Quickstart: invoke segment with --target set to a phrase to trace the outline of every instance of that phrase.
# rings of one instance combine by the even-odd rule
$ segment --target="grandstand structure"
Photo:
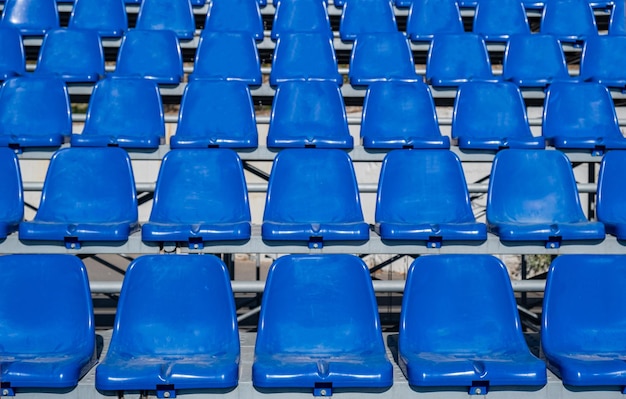
[[[474,395],[501,398],[619,398],[626,392],[624,307],[626,194],[622,180],[625,168],[626,8],[621,0],[3,0],[0,24],[0,315],[0,396],[31,398],[256,398],[330,396],[341,398],[454,398]],[[527,255],[541,255],[551,263],[547,272],[528,277]],[[521,276],[511,279],[518,262]]]

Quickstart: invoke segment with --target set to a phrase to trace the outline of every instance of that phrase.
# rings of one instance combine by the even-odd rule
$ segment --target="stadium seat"
[[[388,33],[398,31],[394,12],[392,0],[350,0],[343,6],[339,29],[340,37],[342,41],[352,41],[363,34]]]
[[[456,34],[437,35],[432,41],[427,58],[426,73],[426,80],[434,87],[448,86],[453,87],[468,81],[499,81],[498,77],[493,75],[486,45],[482,36],[470,33]]]
[[[107,391],[156,391],[157,397],[176,397],[176,390],[201,389],[223,389],[235,387],[238,382],[238,371],[240,351],[235,306],[227,268],[220,259],[212,255],[147,255],[136,258],[126,271],[118,304],[111,342],[105,358],[96,369],[95,385],[98,390]]]
[[[104,53],[97,30],[78,30],[65,28],[50,30],[46,33],[39,54],[35,74],[43,76],[53,76],[61,79],[68,83],[88,83],[98,81],[105,73]]]
[[[59,17],[55,0],[5,0],[2,15],[0,22],[0,27],[13,27],[18,29],[23,36],[43,36],[48,30],[52,29],[59,28]]]
[[[357,86],[367,85],[377,81],[398,81],[415,82],[422,81],[421,76],[417,75],[409,41],[402,32],[360,34],[354,43],[350,58],[349,73],[350,85]]]
[[[509,149],[498,152],[493,162],[489,184],[486,209],[489,230],[500,237],[500,241],[509,242],[519,241],[528,242],[543,242],[546,248],[559,248],[563,241],[586,241],[590,243],[604,239],[605,231],[603,224],[599,222],[589,222],[583,212],[571,165],[567,157],[559,151]]]
[[[138,217],[135,184],[129,156],[122,148],[65,148],[58,151],[52,156],[45,179],[39,208],[33,220],[22,222],[19,227],[19,239],[29,241],[64,242],[67,249],[79,249],[84,242],[117,242],[126,241],[131,233],[138,227]]]
[[[431,41],[436,34],[460,34],[464,33],[464,28],[457,0],[420,0],[418,1],[410,1],[410,6],[406,29],[407,34],[412,41]]]
[[[261,85],[262,77],[259,57],[255,41],[249,34],[238,32],[214,32],[204,31],[201,36],[196,53],[193,73],[189,76],[190,80],[198,79],[231,80],[244,82],[249,85]]]
[[[598,31],[594,15],[589,0],[551,0],[546,2],[543,12],[540,24],[540,33],[552,35],[562,42],[567,42],[578,43],[582,42],[591,36],[598,35]]]
[[[146,242],[173,243],[185,243],[190,249],[202,249],[207,242],[232,241],[242,241],[250,238],[251,220],[246,184],[241,161],[234,151],[227,149],[186,149],[171,151],[164,156],[157,181],[152,208],[149,221],[142,226],[142,240]]]
[[[626,90],[626,36],[607,35],[589,37],[585,43],[581,57],[580,72],[580,79],[584,81],[596,82],[605,86],[619,89]]]
[[[43,255],[5,255],[0,258],[0,339],[0,367],[2,371],[2,396],[13,396],[35,391],[45,391],[50,395],[58,395],[76,387],[80,378],[96,363],[96,341],[93,308],[86,268],[79,258],[71,255],[47,254]]]
[[[264,29],[258,2],[246,0],[213,0],[210,4],[204,29],[205,31],[238,32],[242,32],[250,34],[258,41],[263,40],[264,36]]]
[[[626,386],[626,364],[623,359],[626,355],[623,338],[626,333],[624,320],[625,292],[623,288],[626,281],[626,257],[622,255],[604,255],[595,253],[588,255],[562,255],[553,260],[548,273],[543,306],[541,343],[543,351],[550,365],[555,368],[563,383],[573,387],[591,387],[598,392],[605,386],[610,386],[611,390]]]
[[[383,240],[425,241],[427,247],[438,248],[447,242],[468,242],[485,241],[487,237],[487,229],[485,223],[477,223],[472,210],[468,191],[460,159],[452,152],[445,150],[395,150],[388,153],[383,162],[379,180],[376,205],[376,231]]]
[[[401,310],[398,349],[399,364],[410,384],[419,387],[466,387],[470,394],[486,395],[492,387],[518,389],[523,386],[541,387],[547,383],[546,363],[531,354],[524,337],[515,299],[506,267],[500,260],[490,255],[428,255],[417,258],[409,268]],[[481,283],[470,283],[478,277]]]
[[[276,9],[272,26],[271,35],[271,39],[278,39],[282,34],[297,33],[314,33],[325,34],[327,37],[332,38],[332,33],[327,10],[325,3],[319,0],[299,0],[297,1],[282,1]]]
[[[9,27],[0,27],[0,47],[1,51],[0,64],[0,80],[3,81],[10,78],[23,75],[25,74],[25,53],[21,36],[18,29]]]
[[[607,233],[614,235],[620,240],[626,240],[626,209],[624,205],[626,202],[626,188],[623,184],[624,171],[626,171],[626,151],[616,151],[608,151],[604,156],[601,163],[598,178],[596,205],[596,212],[598,220],[604,224]]]
[[[621,1],[615,1],[612,7],[608,33],[610,35],[626,35],[626,5]]]
[[[170,30],[174,31],[179,39],[193,39],[195,31],[195,21],[190,0],[142,0],[136,22],[136,28],[143,30]]]
[[[330,81],[338,85],[343,85],[343,78],[339,72],[332,40],[326,33],[284,33],[277,41],[274,52],[270,77],[270,84],[274,86],[288,81],[301,80]]]
[[[262,238],[268,241],[298,241],[308,243],[310,248],[320,248],[330,241],[366,241],[369,237],[369,225],[364,222],[355,174],[350,157],[344,151],[336,149],[285,149],[276,155],[270,176],[262,227]]]
[[[547,90],[544,106],[542,132],[543,136],[558,149],[582,150],[589,151],[594,155],[602,155],[606,150],[617,149],[626,149],[626,138],[622,135],[611,95],[605,86],[595,83],[553,83]]]
[[[289,81],[279,85],[273,101],[267,138],[267,147],[272,148],[305,147],[328,148],[339,148],[348,149],[353,148],[353,139],[349,132],[345,107],[339,87],[334,82],[326,81]]]
[[[146,30],[132,29],[125,33],[119,49],[115,71],[112,76],[129,77],[139,77],[156,81],[159,84],[177,84],[181,82],[183,75],[183,67],[181,51],[177,36],[172,30]]]
[[[115,38],[123,36],[124,32],[128,29],[128,25],[124,0],[76,0],[71,13],[68,26],[69,29],[87,29],[96,30],[101,37],[110,38]]]
[[[475,12],[473,28],[473,32],[482,36],[486,42],[506,42],[512,34],[525,34],[530,35],[530,29],[524,5],[520,0],[483,0],[479,2]]]
[[[0,90],[0,147],[10,147],[18,151],[28,148],[37,147],[59,147],[72,132],[72,126],[70,102],[68,91],[64,82],[60,79],[30,76],[32,77],[16,77],[5,81]]]
[[[244,82],[231,81],[192,80],[186,86],[181,104],[176,132],[170,139],[171,148],[200,148],[215,147],[238,148],[256,148],[258,144],[258,135],[254,108],[250,91]]]
[[[481,150],[496,151],[506,148],[516,148],[539,149],[545,148],[545,138],[532,136],[526,112],[526,107],[519,88],[510,82],[491,83],[487,82],[468,82],[460,85],[456,96],[452,119],[451,134],[452,138],[457,140],[458,147],[463,150]]]
[[[562,47],[559,42],[554,36],[542,34],[533,34],[531,35],[514,35],[510,37],[503,60],[503,80],[510,81],[521,87],[545,87],[554,82],[565,81],[571,81]]]
[[[281,388],[307,390],[317,396],[331,396],[335,389],[349,389],[354,391],[389,388],[393,383],[392,366],[387,358],[378,313],[378,309],[368,268],[359,257],[345,254],[324,255],[289,255],[277,259],[270,268],[263,297],[255,348],[255,358],[252,368],[252,380],[255,387],[263,389]]]
[[[24,212],[24,196],[20,168],[17,156],[11,149],[5,148],[0,148],[0,185],[3,189],[0,193],[0,240],[4,240],[9,234],[17,230],[19,223],[23,220]]]
[[[376,82],[369,85],[364,101],[360,133],[364,147],[370,149],[415,148],[425,149],[442,148],[447,149],[451,146],[448,136],[442,136],[439,126],[434,102],[429,87],[421,82],[393,82]]]
[[[157,149],[165,135],[164,115],[159,91],[155,82],[147,79],[135,78],[106,78],[97,83],[91,95],[84,126],[82,134],[73,134],[71,138],[71,146],[96,147],[117,146],[130,149]]]

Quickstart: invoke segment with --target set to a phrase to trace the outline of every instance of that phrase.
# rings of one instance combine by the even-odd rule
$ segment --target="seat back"
[[[521,87],[543,87],[557,81],[566,81],[571,80],[562,48],[559,42],[554,36],[542,34],[534,34],[532,35],[512,35],[506,47],[503,64],[503,79],[511,81]]]
[[[494,80],[488,53],[484,40],[481,36],[469,33],[463,34],[453,34],[437,35],[432,41],[427,58],[426,75],[426,80],[434,86],[456,86],[461,83],[472,80],[487,81]]]
[[[2,50],[2,56],[0,59],[0,80],[5,80],[12,77],[23,75],[25,74],[25,53],[20,33],[18,29],[10,27],[0,27],[0,47]]]
[[[11,149],[5,148],[0,148],[0,185],[3,189],[0,193],[0,239],[6,238],[7,234],[15,230],[20,222],[23,220],[24,212],[24,197],[19,162],[17,156]]]
[[[101,37],[121,37],[128,28],[128,25],[124,0],[75,0],[71,15],[69,21],[68,28],[73,29],[91,29],[96,30]]]
[[[136,28],[147,30],[153,29],[160,30],[164,29],[174,31],[180,39],[193,39],[195,31],[195,21],[190,0],[142,0],[136,22]]]
[[[595,18],[589,0],[550,0],[545,3],[540,24],[540,33],[552,35],[561,41],[568,42],[580,42],[591,36],[598,34]]]
[[[626,34],[626,5],[622,2],[618,1],[613,3],[613,6],[611,11],[611,15],[609,23],[609,35],[615,35],[617,36]]]
[[[431,41],[436,34],[460,34],[464,32],[464,28],[458,4],[455,0],[416,0],[411,1],[406,28],[406,32],[412,41]]]
[[[258,41],[263,40],[264,34],[264,29],[258,2],[246,0],[217,0],[211,1],[205,23],[204,31],[239,32],[246,33],[253,36]]]
[[[341,40],[350,41],[357,39],[360,35],[365,34],[397,32],[398,30],[396,23],[392,0],[350,0],[343,6],[339,29],[340,36]]]
[[[609,35],[597,36],[591,36],[586,40],[581,58],[580,73],[581,80],[594,82],[602,84],[608,87],[615,87],[622,88],[626,87],[626,74],[623,73],[626,68],[626,36]]]
[[[626,169],[626,151],[616,151],[612,150],[607,152],[604,156],[601,163],[598,178],[596,210],[598,220],[606,224],[621,224],[626,223],[626,210],[623,205],[626,203],[626,188],[623,183],[624,179],[624,172]]]
[[[276,9],[272,26],[271,39],[278,39],[282,34],[297,33],[317,33],[325,35],[332,39],[332,33],[326,4],[319,0],[301,0],[297,1],[282,1]]]
[[[59,17],[55,0],[5,0],[0,27],[10,26],[18,29],[22,35],[33,36],[43,36],[48,30],[58,28],[59,26]]]
[[[531,34],[525,8],[521,0],[481,0],[477,6],[474,18],[473,32],[482,36],[487,41],[507,41],[510,36],[514,34]]]

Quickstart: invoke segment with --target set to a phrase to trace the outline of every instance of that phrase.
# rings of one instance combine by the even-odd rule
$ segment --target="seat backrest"
[[[41,36],[51,29],[59,28],[59,17],[55,0],[5,0],[0,27],[8,26],[18,28],[22,35],[33,36]]]
[[[473,32],[484,37],[486,41],[506,41],[512,34],[530,34],[530,28],[527,17],[525,8],[521,0],[481,0],[478,4],[475,12],[473,28]]]
[[[615,35],[617,36],[626,34],[626,5],[620,1],[616,1],[618,2],[613,2],[613,6],[611,10],[611,15],[609,23],[609,29],[608,31],[609,35]]]
[[[398,32],[392,0],[350,0],[343,6],[339,29],[340,36],[341,40],[347,41],[351,41],[363,34],[368,34],[388,32]]]
[[[2,57],[0,57],[0,80],[4,80],[13,77],[23,75],[25,74],[25,53],[20,33],[18,29],[11,27],[0,27],[0,46],[2,53]]]
[[[454,86],[470,80],[494,80],[491,65],[485,42],[481,36],[469,33],[462,34],[444,34],[435,36],[431,44],[427,58],[426,75],[426,80],[434,86]]]
[[[599,221],[609,223],[626,223],[626,209],[624,205],[626,202],[626,188],[623,183],[626,166],[626,151],[619,151],[613,150],[608,152],[603,156],[598,177],[596,209],[597,216]]]
[[[580,78],[585,81],[590,81],[603,84],[609,87],[626,87],[626,75],[624,72],[626,69],[626,36],[608,35],[590,36],[585,42],[581,58],[580,71]]]
[[[511,81],[521,87],[530,87],[534,86],[543,87],[553,82],[570,80],[564,53],[559,41],[553,36],[544,34],[534,34],[530,35],[512,35],[506,47],[503,63],[503,79]]]
[[[136,25],[136,29],[159,29],[173,30],[180,39],[193,39],[195,31],[195,21],[190,0],[142,0],[137,18]]]
[[[73,29],[91,29],[96,30],[101,37],[121,37],[128,28],[128,25],[124,0],[75,0],[71,15],[69,21],[68,28]]]
[[[263,40],[264,34],[264,29],[260,11],[259,5],[256,1],[242,0],[213,0],[210,4],[204,29],[206,31],[239,32],[249,33],[258,41]]]
[[[459,34],[464,32],[464,28],[458,4],[456,0],[413,0],[410,5],[406,28],[407,35],[414,41],[431,41],[436,34]]]
[[[324,2],[319,0],[301,0],[297,1],[282,1],[276,9],[272,26],[271,38],[276,39],[286,33],[315,33],[324,34],[332,39],[332,33],[327,8]]]
[[[549,34],[554,36],[561,41],[572,42],[579,42],[584,40],[590,36],[597,35],[598,31],[593,11],[588,0],[550,0],[545,3],[540,24],[540,32],[544,34]]]
[[[0,193],[0,238],[4,238],[7,234],[14,230],[23,219],[24,213],[24,198],[19,162],[17,157],[13,150],[6,148],[0,148],[0,185],[3,189]]]

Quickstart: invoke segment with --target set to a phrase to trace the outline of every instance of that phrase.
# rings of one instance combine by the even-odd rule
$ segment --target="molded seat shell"
[[[614,150],[606,153],[602,160],[598,177],[596,208],[597,216],[598,220],[604,224],[607,233],[614,235],[620,240],[626,239],[626,209],[623,207],[626,200],[626,194],[624,182],[624,172],[626,169],[626,151],[620,151]]]
[[[326,5],[323,1],[317,0],[299,0],[297,1],[288,1],[280,2],[276,9],[272,26],[271,38],[275,40],[284,34],[295,33],[316,33],[323,34],[332,39],[332,32]]]
[[[0,185],[3,189],[0,193],[0,240],[4,239],[11,233],[17,230],[19,223],[23,220],[24,212],[24,195],[19,163],[17,156],[11,149],[5,148],[0,148]]]
[[[398,31],[392,1],[390,0],[349,0],[343,8],[340,22],[339,31],[341,40],[346,41],[352,41],[364,34],[389,33]]]
[[[138,15],[137,14],[136,28],[144,30],[170,30],[175,32],[179,39],[193,39],[195,32],[195,21],[190,0],[142,0]]]
[[[562,42],[580,42],[585,40],[591,36],[598,35],[598,30],[592,8],[588,0],[550,0],[545,3],[540,24],[540,33],[554,36]]]
[[[13,27],[19,29],[20,33],[25,36],[43,36],[48,30],[59,28],[59,17],[56,2],[55,0],[5,0],[2,15],[0,22],[0,27]]]
[[[506,42],[513,34],[525,34],[530,35],[531,33],[524,5],[518,0],[483,0],[478,2],[474,17],[473,32],[482,36],[488,42]]]
[[[68,25],[68,29],[89,29],[96,30],[101,37],[121,37],[128,28],[128,25],[124,0],[75,0],[70,17]]]
[[[25,53],[20,33],[17,28],[7,27],[0,27],[0,47],[2,50],[2,57],[0,57],[0,80],[5,80],[14,77],[20,76],[25,74]]]
[[[413,41],[429,41],[433,39],[435,35],[442,34],[459,34],[464,33],[464,28],[459,7],[458,2],[454,0],[420,0],[407,2],[410,7],[406,28],[407,36]]]
[[[580,79],[584,81],[596,82],[608,87],[613,87],[621,89],[626,89],[626,47],[626,36],[609,35],[603,36],[598,35],[590,37],[586,40],[581,58],[580,73]],[[626,19],[626,16],[622,15],[622,19]]]
[[[213,0],[210,4],[205,24],[204,31],[237,32],[242,32],[252,35],[257,42],[264,39],[264,28],[258,2],[246,0]]]

